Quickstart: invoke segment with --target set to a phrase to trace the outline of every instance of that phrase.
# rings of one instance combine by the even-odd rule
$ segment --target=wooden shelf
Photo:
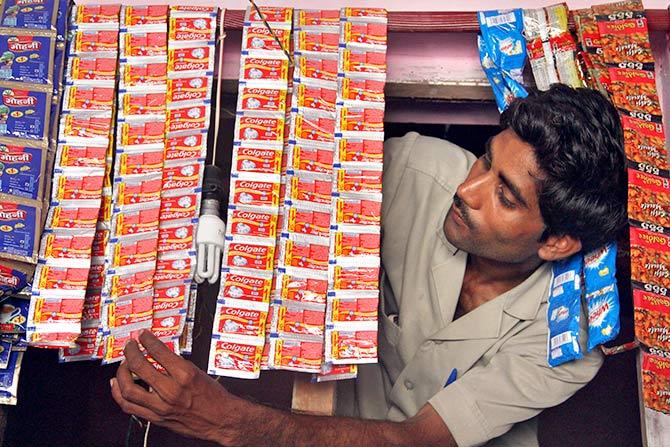
[[[472,11],[464,12],[404,12],[388,11],[388,32],[477,32],[479,28],[476,15],[478,13]],[[650,9],[646,11],[650,31],[670,31],[670,14],[668,10],[660,9]],[[245,10],[226,10],[224,26],[227,29],[242,29]],[[574,28],[571,14],[570,27]]]
[[[490,86],[487,82],[448,82],[427,84],[424,82],[413,82],[388,82],[385,87],[385,94],[388,99],[419,99],[435,101],[460,101],[464,100],[475,101],[489,101],[493,100],[493,95]],[[225,96],[233,96],[236,98],[230,98],[231,104],[235,104],[238,87],[238,80],[225,79],[222,83],[222,91]]]
[[[449,101],[490,101],[494,99],[492,90],[488,82],[455,82],[433,83],[428,84],[415,82],[388,82],[385,87],[385,96],[389,99],[417,99]]]

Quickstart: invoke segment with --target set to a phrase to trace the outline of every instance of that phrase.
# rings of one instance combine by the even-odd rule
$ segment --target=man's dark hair
[[[540,183],[539,206],[546,227],[542,240],[551,235],[568,235],[579,238],[585,251],[596,248],[614,239],[626,221],[627,177],[622,127],[616,109],[602,94],[594,90],[583,88],[576,89],[563,85],[555,84],[546,92],[532,92],[527,98],[515,100],[502,115],[500,123],[503,129],[511,129],[525,142],[534,147],[536,160],[544,176]]]

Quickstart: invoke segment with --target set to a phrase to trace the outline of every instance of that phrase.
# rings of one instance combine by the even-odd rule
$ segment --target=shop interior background
[[[139,445],[145,429],[120,411],[109,395],[109,379],[115,374],[116,366],[101,367],[98,363],[57,364],[57,352],[47,350],[30,350],[24,361],[20,389],[20,404],[14,408],[2,407],[0,414],[5,423],[4,446],[106,446]],[[473,33],[389,33],[389,71],[388,112],[385,126],[387,138],[411,131],[448,139],[480,155],[486,139],[497,132],[497,112],[492,101],[476,93],[467,98],[431,99],[431,86],[427,84],[421,98],[394,96],[393,85],[408,81],[418,83],[438,73],[441,80],[464,80],[471,82],[484,79],[479,62]],[[595,380],[566,403],[543,413],[540,419],[540,441],[545,447],[563,446],[568,438],[571,445],[621,445],[621,439],[627,440],[626,447],[641,445],[635,354],[631,352],[609,358]],[[316,8],[329,8],[347,6],[383,7],[391,11],[456,11],[514,7],[540,7],[539,2],[531,0],[508,2],[489,0],[441,2],[426,0],[410,2],[395,0],[322,1],[297,0],[293,1],[263,1],[258,4]],[[229,174],[236,93],[236,75],[239,65],[241,30],[231,30],[226,35],[220,128],[222,137],[217,152],[217,163]],[[290,408],[292,373],[268,371],[254,382],[232,379],[220,380],[231,391],[280,408]],[[192,360],[202,368],[206,367],[212,321],[218,285],[201,285]],[[658,32],[651,35],[663,81],[659,83],[659,90],[670,87],[669,59],[666,36]],[[150,434],[150,445],[199,447],[212,444],[185,439],[154,426]],[[632,305],[623,300],[621,341],[632,340]],[[210,2],[202,0],[195,3],[240,10],[247,7],[246,1]],[[668,9],[667,0],[644,0],[647,9]],[[600,2],[570,1],[567,5],[572,9],[589,6]],[[161,4],[178,2],[127,0],[124,4]],[[619,283],[622,297],[630,296],[628,280]],[[112,0],[81,3],[117,3]],[[664,112],[669,113],[666,94]]]

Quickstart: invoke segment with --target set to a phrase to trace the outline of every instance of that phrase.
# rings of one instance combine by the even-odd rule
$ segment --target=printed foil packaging
[[[255,379],[261,369],[275,368],[322,374],[315,381],[356,376],[356,367],[349,364],[375,361],[378,282],[367,270],[379,271],[379,243],[386,36],[386,14],[385,10],[346,8],[340,11],[260,8],[275,36],[257,19],[258,13],[251,8],[247,13],[243,37],[229,215],[221,284],[210,357],[210,373]],[[348,364],[339,369],[332,363]]]

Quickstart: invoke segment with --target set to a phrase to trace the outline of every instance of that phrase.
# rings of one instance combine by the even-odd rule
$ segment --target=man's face
[[[533,148],[524,142],[511,130],[507,129],[494,137],[487,144],[486,154],[478,159],[471,169],[465,181],[459,186],[444,223],[444,230],[447,240],[454,246],[471,254],[496,261],[510,263],[521,263],[537,256],[538,248],[542,245],[538,241],[543,233],[544,225],[538,205],[539,181],[542,177],[536,162]]]

